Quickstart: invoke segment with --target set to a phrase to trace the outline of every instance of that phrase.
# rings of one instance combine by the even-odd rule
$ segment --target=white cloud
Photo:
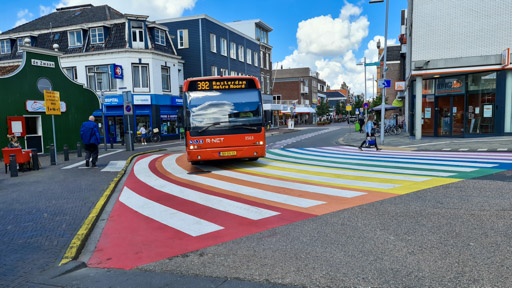
[[[364,66],[356,64],[362,63],[364,59],[356,59],[354,54],[360,47],[362,41],[368,34],[369,23],[366,16],[360,16],[362,12],[361,8],[346,2],[341,10],[338,18],[333,19],[330,15],[317,17],[303,21],[298,25],[297,36],[298,48],[290,55],[285,58],[279,65],[285,68],[310,67],[314,71],[319,72],[321,78],[327,82],[332,89],[339,89],[344,81],[354,93],[363,93],[365,81],[364,76]],[[364,52],[368,62],[374,62],[378,60],[378,51],[376,45],[378,38],[384,43],[384,36],[375,36],[368,44]],[[376,74],[376,67],[367,66],[366,73],[367,79]],[[373,97],[372,80],[367,81],[367,96]],[[396,39],[388,40],[388,44],[396,43]]]
[[[96,6],[103,5],[108,5],[122,13],[145,15],[150,16],[150,20],[155,20],[176,17],[180,17],[185,9],[192,9],[197,1],[198,0],[147,0],[143,1],[139,0],[111,0],[107,1],[103,0],[62,0],[57,6],[58,7],[72,6],[86,4],[91,4]]]
[[[15,27],[19,26],[28,22],[29,21],[24,18],[20,19],[18,19],[15,24],[14,27]]]
[[[30,13],[28,9],[23,9],[25,10],[21,10],[17,13],[17,17],[20,18],[24,18],[25,16],[32,17],[33,15],[34,14]]]
[[[39,6],[40,12],[40,16],[44,16],[49,14],[54,10],[52,9],[55,9],[50,6],[45,6],[41,5]]]

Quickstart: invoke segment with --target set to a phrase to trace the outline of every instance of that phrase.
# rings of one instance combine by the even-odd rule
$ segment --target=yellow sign
[[[44,97],[46,110],[46,114],[49,115],[61,115],[60,97],[60,93],[57,91],[52,91],[44,90]]]
[[[347,105],[346,108],[347,111],[351,111],[352,110],[352,106],[351,105]]]

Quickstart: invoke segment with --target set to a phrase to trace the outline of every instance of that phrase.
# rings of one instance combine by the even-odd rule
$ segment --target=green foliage
[[[329,110],[330,106],[322,99],[321,98],[321,103],[319,105],[318,104],[316,109],[318,117],[324,116],[328,114],[329,114]]]
[[[345,109],[342,106],[346,105],[340,101],[339,101],[336,106],[335,108],[336,114],[337,115],[342,115],[342,111]]]

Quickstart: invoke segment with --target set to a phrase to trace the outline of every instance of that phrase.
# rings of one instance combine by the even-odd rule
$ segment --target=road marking
[[[453,149],[449,148],[444,148],[441,150],[445,151],[449,151]]]
[[[250,219],[257,220],[277,215],[280,213],[269,210],[248,205],[234,201],[219,197],[203,193],[197,191],[173,184],[162,179],[155,175],[148,167],[149,163],[154,159],[162,155],[151,155],[141,160],[137,161],[133,169],[135,176],[143,182],[156,189],[174,196],[182,198],[191,201],[216,209]]]
[[[146,216],[170,227],[181,231],[192,236],[197,236],[209,233],[223,229],[224,228],[215,224],[167,207],[145,198],[137,194],[127,187],[124,187],[121,194],[119,201],[123,203],[132,209]]]
[[[477,151],[488,151],[488,149],[477,149]]]
[[[310,207],[322,204],[326,203],[325,202],[301,198],[277,193],[269,192],[264,190],[251,188],[246,186],[230,183],[223,181],[195,175],[191,175],[185,170],[176,165],[176,158],[180,155],[171,155],[163,159],[162,163],[165,169],[178,177],[204,184],[209,186],[229,190],[238,193],[276,202],[301,207]]]
[[[497,151],[506,151],[509,149],[507,148],[498,148]]]
[[[126,163],[126,161],[110,161],[106,167],[101,170],[103,172],[116,172],[121,171],[124,167]],[[81,168],[80,166],[79,168]]]
[[[84,160],[68,166],[66,166],[60,169],[69,169],[77,167],[81,165],[85,165],[85,160]],[[98,158],[102,158],[113,154],[118,153],[125,150],[121,149],[119,149],[112,152],[104,154],[99,155]]]

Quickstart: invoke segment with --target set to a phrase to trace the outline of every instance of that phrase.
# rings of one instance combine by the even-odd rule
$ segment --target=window
[[[270,69],[270,53],[267,53],[266,58],[266,67],[264,68],[269,69]]]
[[[254,66],[258,66],[258,53],[256,52],[254,52]]]
[[[217,73],[217,67],[215,66],[211,66],[211,76],[218,76]]]
[[[111,72],[110,65],[103,65],[99,66],[90,66],[86,67],[87,75],[87,87],[95,91],[109,91],[117,89],[117,84],[116,80],[111,77]],[[66,69],[66,73],[73,73],[72,71],[68,72]],[[76,74],[76,68],[74,73]],[[69,68],[73,69],[74,67]]]
[[[179,30],[177,31],[178,39],[178,48],[189,48],[188,37],[188,30]]]
[[[23,38],[18,38],[17,41],[17,52],[20,53],[21,53],[21,49],[23,46]]]
[[[68,43],[69,47],[78,47],[83,45],[82,36],[82,31],[80,30],[77,30],[73,31],[69,31],[68,34]]]
[[[90,30],[91,40],[91,44],[96,44],[103,43],[104,41],[104,32],[103,27],[99,27],[101,28],[91,28]]]
[[[264,78],[264,74],[261,74],[260,83],[261,88],[261,92],[264,93],[265,89],[264,91],[264,85],[265,87],[264,83],[265,79]]]
[[[143,23],[139,21],[132,21],[131,24],[131,37],[132,37],[131,41],[132,47],[130,48],[141,49],[145,49],[145,42],[144,33],[145,29]]]
[[[215,52],[217,52],[216,43],[216,35],[211,33],[210,36],[210,46],[211,52],[217,53]]]
[[[136,64],[132,66],[133,84],[134,92],[148,92],[149,90],[149,72],[148,65],[144,65]]]
[[[170,75],[171,77],[170,71],[170,67],[161,66],[161,70],[162,86],[162,90],[165,91],[169,91],[171,90],[170,81]]]
[[[76,67],[67,67],[63,68],[64,71],[70,79],[76,81],[77,79],[77,72]]]
[[[247,62],[248,64],[252,64],[252,50],[248,49],[247,50]]]
[[[155,43],[161,45],[165,46],[166,45],[165,36],[165,31],[158,29],[156,29],[155,32]]]
[[[261,68],[267,68],[263,65],[265,64],[264,59],[264,52],[262,51],[260,51],[260,58]]]
[[[259,27],[256,27],[256,40],[260,41],[261,42],[269,44],[268,43],[268,31],[265,31]]]
[[[179,132],[179,128],[177,128],[177,115],[167,114],[161,114],[160,116],[161,122],[161,124],[160,131],[162,135],[171,134],[178,134]]]
[[[239,61],[242,61],[243,63],[244,59],[244,47],[240,45],[238,47],[238,55]]]
[[[230,42],[230,56],[232,59],[236,59],[236,43],[232,42]]]
[[[221,55],[227,56],[227,40],[225,38],[221,38],[220,45],[220,51]]]
[[[221,76],[228,76],[228,70],[223,68],[220,69],[221,73]]]

